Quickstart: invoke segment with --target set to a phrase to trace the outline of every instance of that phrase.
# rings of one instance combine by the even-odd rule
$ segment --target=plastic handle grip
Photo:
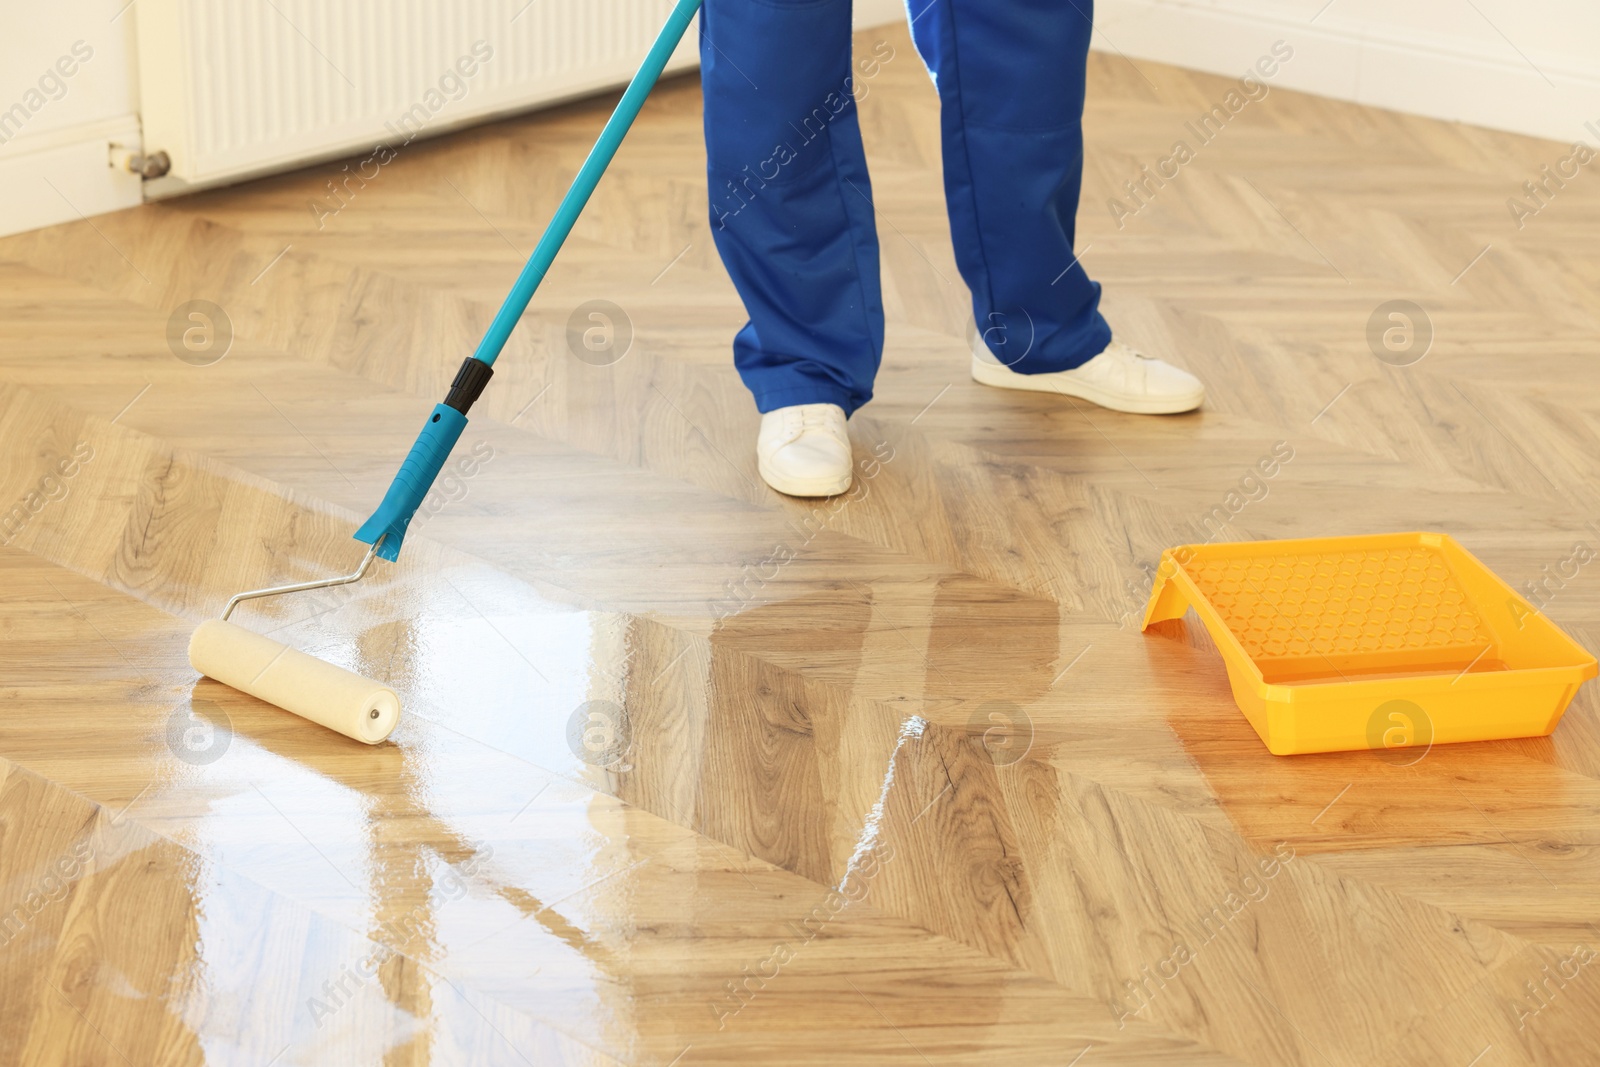
[[[397,559],[406,530],[467,424],[467,416],[444,404],[435,407],[377,509],[353,535],[356,540],[373,545],[380,536],[387,534],[376,555],[391,562]]]
[[[473,357],[486,367],[493,365],[663,70],[701,6],[701,0],[676,0],[673,10],[622,97],[475,352]],[[408,526],[468,421],[462,413],[446,404],[437,405],[375,513],[355,532],[355,539],[372,545],[384,538],[376,554],[389,561],[396,560]],[[469,406],[476,393],[459,399]]]

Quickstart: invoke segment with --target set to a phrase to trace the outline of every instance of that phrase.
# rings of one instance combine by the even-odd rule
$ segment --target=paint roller
[[[702,0],[679,0],[617,105],[473,355],[465,358],[444,400],[434,408],[376,511],[358,529],[353,538],[371,546],[357,569],[349,575],[243,592],[229,600],[221,618],[200,624],[188,645],[191,666],[202,674],[356,740],[375,745],[386,739],[400,720],[400,700],[393,690],[381,683],[306,654],[226,620],[246,600],[353,583],[364,578],[375,558],[396,561],[410,522],[467,424],[467,412],[491,379],[493,365],[697,11]]]
[[[387,738],[399,721],[400,702],[393,690],[378,682],[309,655],[226,620],[240,603],[251,599],[354,583],[364,577],[388,534],[380,534],[356,571],[349,575],[239,593],[229,600],[220,619],[205,621],[193,632],[188,649],[190,664],[198,672],[359,741],[375,745]]]

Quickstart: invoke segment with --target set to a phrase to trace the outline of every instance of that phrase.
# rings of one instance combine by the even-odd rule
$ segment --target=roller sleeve
[[[218,620],[210,620],[198,626],[189,643],[189,663],[200,673],[365,744],[378,744],[387,738],[398,722],[401,704],[394,691],[380,683],[298,651],[252,631]]]

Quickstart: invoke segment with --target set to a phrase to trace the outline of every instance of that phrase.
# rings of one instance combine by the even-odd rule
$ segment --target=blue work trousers
[[[710,217],[715,243],[750,318],[733,341],[735,365],[762,412],[795,404],[831,402],[851,413],[870,399],[884,339],[876,215],[855,105],[887,65],[909,61],[885,41],[852,58],[851,0],[705,0],[700,35]],[[957,266],[972,295],[973,322],[997,358],[1023,374],[1075,368],[1107,347],[1112,333],[1098,310],[1100,287],[1088,277],[1074,254],[1074,226],[1083,166],[1081,122],[1093,0],[908,0],[913,40],[934,81],[940,101],[945,198]]]

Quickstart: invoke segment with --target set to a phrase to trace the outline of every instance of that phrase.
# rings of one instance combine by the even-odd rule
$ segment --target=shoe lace
[[[826,432],[837,438],[839,434],[831,416],[830,406],[825,404],[812,404],[793,406],[785,412],[784,435],[786,444],[793,441],[809,431]]]
[[[1145,363],[1154,361],[1154,357],[1149,356],[1120,341],[1113,341],[1107,352],[1113,357],[1109,368],[1110,376],[1115,377],[1123,387],[1135,387],[1143,382],[1145,374]]]

